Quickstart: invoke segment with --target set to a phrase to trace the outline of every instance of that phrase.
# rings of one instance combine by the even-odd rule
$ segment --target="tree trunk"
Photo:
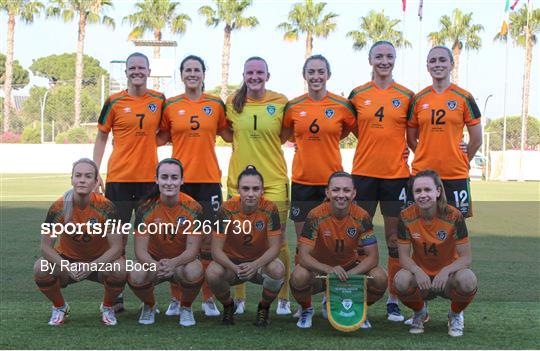
[[[13,65],[14,39],[15,17],[14,13],[9,13],[8,21],[7,42],[7,49],[5,66],[4,99],[4,111],[3,132],[8,132],[10,128],[11,97],[12,93]]]
[[[452,49],[454,60],[454,69],[452,70],[451,77],[451,82],[457,85],[458,84],[459,76],[459,64],[460,54],[461,50],[459,46],[459,42],[452,47]]]
[[[313,44],[313,39],[312,34],[311,32],[307,32],[306,37],[305,60],[309,57],[312,56]],[[308,81],[304,80],[304,91],[305,93],[308,91],[308,87],[307,82]]]
[[[74,126],[77,127],[80,125],[81,117],[81,96],[82,90],[83,68],[84,68],[83,63],[84,44],[85,36],[85,29],[87,21],[87,13],[84,11],[79,11],[79,20],[78,37],[76,59],[75,84],[75,97],[74,101],[75,107]]]
[[[232,29],[230,25],[226,23],[224,30],[224,37],[222,55],[222,72],[221,87],[221,91],[220,96],[223,101],[226,101],[228,94],[228,88],[229,66],[230,55],[231,39],[231,35]]]
[[[155,29],[154,32],[154,38],[157,42],[162,40],[162,33],[160,29]],[[158,77],[154,77],[153,80],[153,89],[159,91],[160,87],[160,78]],[[155,59],[160,59],[160,46],[154,46],[153,52],[154,58]]]
[[[532,59],[532,47],[533,45],[531,32],[529,27],[525,26],[525,61],[523,82],[522,93],[522,127],[521,146],[521,150],[525,150],[527,148],[528,116],[529,93],[530,83],[530,79]]]

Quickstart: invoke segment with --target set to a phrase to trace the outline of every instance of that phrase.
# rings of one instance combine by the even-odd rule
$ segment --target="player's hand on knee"
[[[249,280],[257,273],[257,269],[258,269],[253,262],[246,262],[248,263],[243,263],[238,266],[239,268],[238,275],[241,279],[245,280]]]
[[[419,289],[424,290],[428,290],[432,287],[430,278],[423,270],[419,269],[418,271],[414,273],[415,278]]]
[[[432,290],[439,292],[443,291],[447,283],[449,278],[449,274],[443,269],[437,274],[433,280],[432,284]]]
[[[331,267],[331,268],[328,272],[327,270],[327,274],[333,273],[337,275],[340,280],[340,281],[344,281],[348,280],[348,275],[346,271],[342,267],[338,265],[339,266]]]
[[[176,267],[174,265],[173,261],[169,259],[163,259],[158,262],[158,269],[157,274],[158,278],[167,278],[171,277],[174,273]]]

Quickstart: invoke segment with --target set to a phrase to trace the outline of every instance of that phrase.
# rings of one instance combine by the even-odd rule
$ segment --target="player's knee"
[[[214,284],[220,280],[224,276],[225,270],[223,267],[214,261],[212,261],[207,268],[205,274],[205,278],[207,282],[211,285]]]
[[[200,261],[197,259],[183,266],[177,267],[177,272],[181,278],[190,282],[197,281],[203,278],[203,273],[204,273],[202,265]]]
[[[107,274],[109,276],[113,279],[116,280],[127,280],[127,276],[126,265],[125,259],[122,257],[113,262],[113,267],[114,265],[115,269]]]
[[[414,277],[413,277],[412,273],[404,269],[400,269],[396,274],[394,278],[394,286],[398,293],[406,293],[409,289],[411,286],[412,281]]]
[[[457,272],[455,277],[456,281],[457,289],[464,293],[469,293],[474,291],[477,287],[477,278],[475,274],[469,269],[464,269]]]
[[[148,284],[150,280],[148,275],[147,272],[143,271],[138,271],[134,270],[129,272],[128,277],[128,281],[130,285],[135,286],[142,286]]]
[[[282,278],[274,278],[266,274],[262,274],[263,279],[263,283],[262,284],[264,288],[277,293],[281,288],[284,282],[283,276],[280,277]]]
[[[50,264],[47,260],[43,258],[40,258],[35,262],[34,267],[34,276],[37,277],[41,278],[45,277],[51,273]]]
[[[290,285],[292,289],[301,289],[310,284],[312,273],[303,267],[299,265],[296,265],[291,275],[290,281]]]
[[[388,277],[385,271],[382,267],[378,266],[369,271],[369,275],[374,278],[368,280],[368,287],[370,286],[379,291],[383,291],[383,294],[386,289],[387,289],[388,281]]]
[[[280,259],[276,259],[274,260],[268,264],[265,270],[265,274],[272,278],[273,279],[280,280],[278,279],[283,279],[285,275],[285,268],[283,264]]]

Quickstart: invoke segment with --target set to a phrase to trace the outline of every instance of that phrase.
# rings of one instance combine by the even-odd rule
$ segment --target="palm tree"
[[[215,5],[215,9],[210,6],[203,6],[199,8],[199,15],[206,17],[206,25],[217,27],[220,23],[224,23],[224,37],[222,53],[222,70],[221,93],[221,97],[224,101],[228,95],[227,89],[229,72],[229,65],[231,42],[231,35],[234,30],[245,28],[255,28],[259,23],[256,17],[252,16],[248,17],[244,17],[244,13],[247,8],[252,5],[252,0],[214,0]]]
[[[304,3],[297,3],[293,5],[291,10],[288,15],[289,22],[284,22],[278,25],[277,28],[284,31],[284,40],[293,41],[297,41],[300,34],[306,33],[305,54],[305,60],[312,55],[314,37],[321,37],[326,38],[336,28],[336,24],[335,20],[339,15],[334,13],[323,14],[326,3],[322,2],[314,4],[313,0],[304,0]],[[307,83],[304,81],[304,90],[307,91]]]
[[[173,34],[182,34],[186,32],[188,22],[191,22],[191,18],[187,14],[181,13],[176,13],[181,3],[167,0],[144,0],[135,4],[137,12],[124,17],[123,21],[128,23],[134,26],[128,37],[129,40],[140,39],[148,31],[153,32],[154,40],[158,42],[162,40],[162,30],[168,26]],[[154,46],[154,59],[160,59],[160,45]],[[154,80],[154,89],[159,90],[159,79]]]
[[[384,15],[384,10],[380,12],[371,10],[366,17],[361,17],[360,30],[351,31],[347,33],[347,37],[351,37],[354,42],[352,47],[356,50],[361,50],[368,45],[383,40],[392,42],[397,48],[406,47],[411,47],[411,43],[405,39],[403,33],[395,28],[401,21],[397,19],[390,19],[390,17]]]
[[[536,9],[530,12],[526,5],[518,11],[511,13],[510,18],[509,33],[514,43],[517,45],[525,48],[525,54],[524,71],[522,93],[522,145],[526,147],[527,141],[528,112],[530,80],[532,60],[533,48],[537,41],[536,33],[540,33],[540,9]],[[508,39],[508,31],[505,35],[497,34],[494,39],[496,40],[505,41]]]
[[[107,9],[113,7],[111,0],[50,0],[51,5],[47,10],[47,16],[60,17],[66,22],[72,21],[76,14],[78,15],[78,33],[76,57],[75,82],[75,96],[74,100],[75,110],[74,123],[76,127],[80,125],[81,105],[81,97],[83,74],[83,61],[85,33],[87,24],[101,23],[114,29],[115,25],[113,18],[109,17],[104,14]]]
[[[448,43],[451,47],[453,53],[455,65],[451,77],[451,81],[457,85],[459,76],[459,62],[460,54],[463,48],[467,50],[473,49],[478,50],[481,46],[481,39],[478,33],[485,28],[479,24],[472,24],[472,12],[465,14],[457,8],[453,10],[452,19],[447,15],[442,16],[439,21],[442,28],[437,32],[432,32],[427,35],[432,45],[444,45]]]
[[[0,10],[6,11],[8,16],[7,36],[7,49],[5,65],[4,96],[4,110],[3,131],[5,132],[9,131],[10,127],[11,98],[13,75],[14,41],[14,31],[17,17],[27,23],[32,23],[35,15],[36,15],[45,7],[40,1],[24,0],[0,0]]]

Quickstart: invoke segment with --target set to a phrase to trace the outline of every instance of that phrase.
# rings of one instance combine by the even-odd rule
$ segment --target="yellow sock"
[[[243,284],[239,284],[234,287],[235,294],[234,294],[236,299],[246,300],[246,285],[244,282]]]

